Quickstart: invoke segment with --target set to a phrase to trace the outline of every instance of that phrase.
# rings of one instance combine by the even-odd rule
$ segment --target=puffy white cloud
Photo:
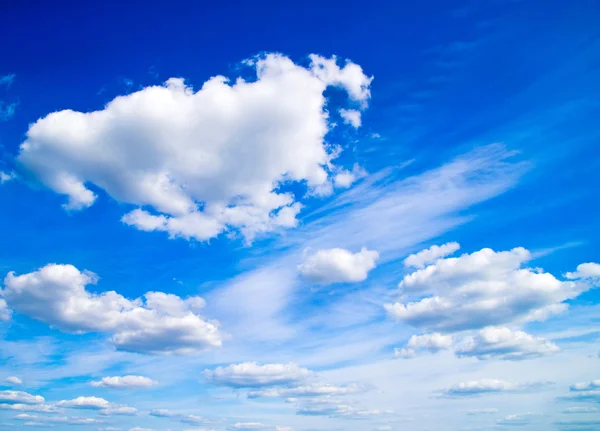
[[[347,109],[341,108],[339,112],[345,124],[349,124],[357,130],[361,125],[361,112],[357,110],[353,109]]]
[[[193,353],[221,345],[221,335],[215,323],[206,321],[197,313],[204,303],[200,297],[181,298],[175,295],[158,292],[148,292],[141,298],[130,300],[113,291],[93,294],[86,290],[86,286],[97,282],[98,278],[95,274],[87,271],[80,271],[72,265],[50,264],[34,272],[17,276],[11,271],[4,280],[5,287],[2,293],[9,305],[15,310],[67,332],[79,333],[94,332],[105,332],[112,333],[111,343],[121,350],[146,353],[169,353],[186,354]]]
[[[474,336],[466,338],[462,344],[457,348],[456,353],[459,356],[472,356],[481,359],[486,359],[495,358],[509,360],[518,360],[534,358],[555,353],[560,350],[557,345],[543,338],[532,336],[522,331],[513,331],[505,327],[487,327],[480,331]]]
[[[43,397],[38,395],[32,395],[26,392],[20,391],[4,390],[0,392],[0,402],[7,402],[23,404],[43,404],[45,401]]]
[[[472,329],[480,329],[484,327],[546,318],[549,314],[564,310],[567,306],[564,301],[574,298],[592,287],[592,283],[581,281],[562,281],[539,269],[521,268],[531,258],[530,254],[525,248],[516,248],[509,251],[495,252],[487,247],[479,251],[454,258],[439,259],[433,264],[405,276],[398,286],[408,302],[385,303],[385,308],[391,316],[417,327],[444,332]]]
[[[62,407],[71,408],[88,409],[101,410],[110,408],[113,404],[102,398],[93,396],[80,396],[76,398],[71,400],[62,400],[56,403],[57,406]]]
[[[335,186],[339,188],[349,188],[353,183],[367,175],[366,171],[358,165],[354,164],[352,171],[346,170],[341,170],[334,176],[333,181]]]
[[[9,376],[3,380],[3,382],[12,385],[22,385],[22,383],[23,383],[21,379],[15,376]]]
[[[257,387],[294,384],[306,379],[312,375],[311,371],[292,363],[286,364],[269,364],[261,365],[255,362],[244,362],[246,363],[233,364],[226,367],[218,367],[213,370],[205,370],[204,374],[208,381],[214,384],[235,387]]]
[[[152,209],[136,211],[125,216],[122,221],[146,231],[156,230],[168,232],[170,236],[207,240],[226,230],[239,230],[249,241],[257,234],[297,225],[296,216],[301,207],[292,194],[278,191],[279,185],[285,182],[305,183],[312,190],[331,183],[331,176],[338,168],[331,162],[340,152],[324,141],[329,129],[324,92],[328,86],[342,87],[363,109],[370,96],[370,79],[359,66],[349,61],[340,67],[335,57],[328,59],[312,54],[308,68],[298,65],[284,55],[270,54],[244,63],[256,71],[255,80],[236,79],[232,83],[222,76],[212,77],[196,92],[180,78],[171,78],[162,86],[151,86],[113,100],[102,110],[86,113],[67,110],[51,113],[30,126],[17,159],[22,167],[53,191],[67,196],[66,209],[77,210],[91,206],[98,197],[86,184],[93,184],[118,201]]]
[[[565,278],[572,279],[600,278],[600,264],[592,262],[587,262],[589,263],[584,263],[577,266],[577,270],[574,272],[568,272],[565,274]]]
[[[301,275],[312,282],[323,284],[328,284],[344,282],[358,282],[363,281],[367,278],[369,271],[375,268],[379,255],[377,251],[368,250],[363,247],[360,252],[354,253],[345,249],[337,248],[322,250],[317,251],[315,254],[308,256],[302,264],[298,265],[298,269]]]
[[[340,386],[332,384],[322,383],[314,383],[314,384],[285,388],[275,388],[256,391],[252,391],[248,393],[248,398],[277,398],[300,397],[335,396],[354,394],[363,392],[368,388],[354,384]]]
[[[433,334],[415,335],[411,336],[406,346],[401,349],[395,349],[395,357],[408,358],[414,357],[419,350],[426,350],[432,353],[448,349],[452,346],[453,340],[451,336],[438,333],[431,333]]]
[[[465,382],[461,382],[443,391],[442,390],[442,395],[448,397],[458,397],[475,396],[494,393],[515,392],[533,390],[542,388],[550,384],[549,382],[539,382],[518,384],[496,379],[481,379]]]
[[[138,389],[149,388],[157,384],[156,381],[144,376],[129,375],[125,376],[114,376],[104,377],[99,381],[92,381],[91,385],[95,387],[103,387],[115,389]]]
[[[438,259],[452,254],[461,248],[457,242],[449,242],[440,246],[434,245],[429,248],[408,256],[404,261],[404,265],[407,267],[411,267],[422,268],[426,265],[434,262]]]

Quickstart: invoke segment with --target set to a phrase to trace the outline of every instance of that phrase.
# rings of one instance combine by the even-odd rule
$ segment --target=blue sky
[[[600,312],[599,195],[600,37],[597,1],[400,2],[305,2],[297,5],[263,2],[236,2],[221,6],[188,2],[11,3],[0,6],[0,37],[5,41],[0,61],[0,314],[0,431],[27,428],[70,430],[360,431],[437,430],[592,430],[600,425]]]

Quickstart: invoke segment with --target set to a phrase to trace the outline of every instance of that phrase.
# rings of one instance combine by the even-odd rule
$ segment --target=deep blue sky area
[[[383,431],[449,429],[582,431],[599,427],[600,179],[600,0],[207,2],[193,1],[0,1],[0,379],[0,431],[32,424],[47,429],[158,431],[295,431],[338,430]]]

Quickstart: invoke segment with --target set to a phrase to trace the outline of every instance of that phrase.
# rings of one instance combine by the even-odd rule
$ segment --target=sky
[[[263,431],[592,430],[600,428],[600,156],[600,47],[600,2],[588,0],[428,2],[181,2],[4,2],[0,7],[0,221],[0,431],[19,429],[102,431]]]

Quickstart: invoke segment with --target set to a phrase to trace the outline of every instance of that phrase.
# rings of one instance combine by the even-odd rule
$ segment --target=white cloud
[[[26,392],[20,391],[4,390],[0,392],[0,401],[5,402],[25,404],[43,404],[45,401],[43,397],[38,395],[32,395]]]
[[[102,398],[93,396],[80,396],[76,398],[71,400],[62,400],[56,403],[57,406],[62,407],[70,408],[89,409],[100,410],[107,409],[113,405],[106,400]]]
[[[3,380],[3,382],[12,385],[22,385],[22,383],[23,383],[21,379],[15,376],[9,376]]]
[[[327,59],[313,55],[309,67],[302,67],[283,55],[269,54],[244,63],[256,70],[256,80],[247,81],[241,78],[230,82],[223,76],[212,77],[196,92],[180,78],[171,78],[162,86],[147,87],[109,102],[103,110],[87,113],[66,110],[50,114],[31,125],[18,155],[18,162],[48,188],[69,198],[65,208],[77,210],[91,206],[98,197],[85,184],[93,184],[118,201],[152,209],[129,213],[122,220],[145,231],[155,230],[168,232],[170,236],[208,240],[227,230],[241,231],[248,241],[258,234],[297,225],[296,216],[301,207],[292,194],[277,191],[280,184],[289,181],[307,184],[310,190],[331,183],[331,174],[337,171],[331,160],[340,152],[329,147],[324,138],[329,129],[323,93],[328,86],[341,87],[364,108],[370,96],[370,80],[356,63],[347,62],[340,68],[335,58]]]
[[[461,397],[476,396],[485,394],[511,392],[517,392],[538,389],[547,386],[550,382],[541,382],[518,384],[496,379],[481,379],[466,382],[462,382],[450,387],[442,392],[442,395],[448,397]]]
[[[177,415],[177,414],[170,411],[166,409],[152,409],[149,414],[152,416],[159,417],[173,417]]]
[[[353,109],[347,109],[341,108],[339,112],[345,124],[349,124],[357,130],[361,125],[361,112],[357,110]]]
[[[309,416],[325,416],[335,418],[360,419],[365,419],[373,417],[392,414],[393,412],[389,410],[369,409],[364,409],[348,403],[343,403],[337,400],[325,398],[323,399],[307,400],[299,406],[296,412],[298,415]]]
[[[11,172],[7,173],[2,171],[0,171],[0,184],[5,184],[3,183],[8,182],[16,178],[15,174]]]
[[[379,255],[377,251],[368,250],[363,247],[360,252],[354,253],[345,249],[337,248],[322,250],[317,251],[315,254],[308,256],[302,264],[298,265],[298,270],[303,277],[313,282],[323,284],[328,284],[344,282],[358,282],[363,281],[367,278],[369,271],[375,268]]]
[[[427,264],[434,263],[438,259],[452,254],[461,248],[457,242],[450,242],[440,246],[434,245],[429,248],[408,256],[404,261],[404,265],[408,267],[424,268]]]
[[[103,387],[115,389],[140,389],[149,388],[157,384],[155,380],[142,376],[129,375],[127,376],[120,376],[104,377],[99,381],[92,381],[91,385],[95,387]]]
[[[0,296],[0,321],[9,321],[12,315],[12,311],[8,308],[6,301],[2,298]]]
[[[508,415],[503,418],[498,420],[497,423],[501,425],[520,426],[529,424],[533,416],[537,416],[537,413],[528,412],[527,413],[517,414]]]
[[[589,263],[584,263],[577,266],[577,270],[574,272],[568,272],[565,274],[565,278],[572,279],[600,278],[600,264],[592,262],[587,262]]]
[[[109,416],[117,415],[132,416],[136,415],[139,412],[136,408],[128,406],[120,405],[110,405],[109,407],[104,409],[100,412],[102,415]]]
[[[415,335],[411,336],[406,346],[401,349],[395,349],[395,357],[410,358],[416,355],[417,351],[426,350],[432,353],[448,349],[452,346],[453,340],[451,336],[438,333],[431,333],[433,334]]]
[[[73,425],[84,425],[99,424],[104,422],[97,419],[85,417],[79,417],[75,416],[71,417],[65,416],[44,416],[25,414],[20,414],[16,416],[15,415],[15,419],[26,421],[34,420],[37,423],[43,424],[46,426],[52,426],[53,423],[57,423]]]
[[[256,391],[252,391],[248,393],[248,398],[277,398],[300,397],[335,396],[337,396],[360,393],[366,391],[365,387],[354,384],[340,386],[332,384],[322,383],[316,383],[314,384],[306,385],[288,388],[275,388]]]
[[[58,409],[55,406],[46,404],[33,404],[13,403],[11,402],[10,404],[6,403],[0,403],[0,410],[26,411],[29,412],[40,412],[49,413],[54,412]]]
[[[218,367],[213,370],[205,370],[204,373],[208,381],[214,384],[235,387],[258,387],[278,385],[288,385],[300,382],[313,375],[309,370],[292,363],[286,364],[269,364],[261,365],[255,362],[244,362],[246,363],[233,364],[226,367]]]
[[[199,297],[181,298],[175,295],[158,292],[148,292],[141,298],[130,300],[113,291],[93,294],[86,290],[86,286],[97,282],[98,276],[88,271],[81,272],[72,265],[50,264],[34,272],[17,276],[11,271],[4,280],[5,287],[2,293],[9,305],[15,310],[67,332],[81,333],[92,332],[105,332],[112,333],[111,343],[121,350],[148,353],[169,353],[186,354],[193,353],[221,345],[221,335],[215,322],[206,322],[197,312],[205,302]]]
[[[362,168],[358,165],[356,163],[351,171],[347,170],[341,170],[334,176],[333,181],[334,185],[339,188],[349,188],[353,183],[367,175],[367,172]]]
[[[581,391],[600,390],[600,378],[589,382],[586,382],[576,383],[570,386],[570,390],[573,391],[577,392]]]
[[[505,327],[487,327],[480,331],[474,336],[466,338],[462,344],[457,348],[456,353],[459,356],[472,356],[481,359],[486,359],[495,358],[509,360],[517,360],[534,358],[555,353],[560,350],[557,345],[543,338],[532,336],[522,331],[513,331]]]
[[[433,264],[405,276],[398,286],[408,302],[385,303],[385,308],[391,316],[417,327],[446,332],[470,329],[474,329],[520,321],[540,320],[555,312],[562,311],[567,308],[566,300],[574,298],[592,287],[591,283],[580,281],[561,281],[539,269],[521,268],[530,258],[530,252],[523,248],[515,248],[509,251],[496,252],[488,248],[455,258],[440,259]],[[410,300],[411,294],[414,300]]]

